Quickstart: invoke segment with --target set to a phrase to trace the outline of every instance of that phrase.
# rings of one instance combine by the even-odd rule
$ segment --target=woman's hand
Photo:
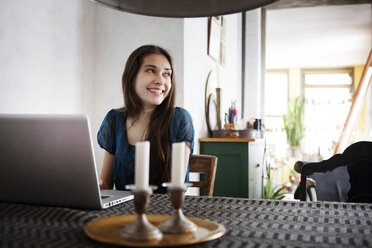
[[[99,181],[99,186],[101,190],[104,189],[112,189],[113,187],[113,167],[114,155],[106,151],[105,150],[103,164],[102,166],[101,173]]]

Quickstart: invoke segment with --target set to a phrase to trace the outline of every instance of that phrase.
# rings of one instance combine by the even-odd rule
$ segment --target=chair
[[[191,184],[192,182],[192,187],[198,187],[204,189],[204,195],[208,196],[212,196],[213,194],[214,185],[217,166],[217,160],[218,160],[216,156],[208,155],[193,155],[190,157],[189,164],[189,171],[195,173],[200,173],[200,179],[206,178],[205,182],[201,180],[199,181],[190,181]],[[202,175],[204,174],[208,174],[206,176]]]
[[[351,145],[341,154],[337,154],[326,160],[315,163],[308,163],[301,161],[297,161],[294,166],[294,169],[301,174],[301,181],[295,193],[295,198],[305,202],[306,199],[315,200],[328,200],[333,201],[336,199],[330,198],[317,197],[322,190],[328,190],[334,187],[340,192],[336,192],[339,196],[339,201],[356,202],[363,202],[372,203],[372,142],[366,141],[361,141]],[[311,176],[316,181],[312,183],[308,180]],[[325,185],[322,181],[328,181]],[[312,188],[316,190],[316,196]],[[332,187],[329,183],[333,183]]]

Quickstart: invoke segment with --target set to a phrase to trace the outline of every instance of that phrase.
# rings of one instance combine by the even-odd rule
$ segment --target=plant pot
[[[300,159],[301,157],[300,147],[296,146],[290,146],[288,149],[287,153],[289,158],[293,158]]]

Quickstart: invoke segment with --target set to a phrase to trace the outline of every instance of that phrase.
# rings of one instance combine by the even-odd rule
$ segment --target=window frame
[[[355,93],[354,92],[354,68],[350,67],[344,67],[342,68],[319,68],[305,69],[301,69],[301,73],[302,89],[304,93],[305,88],[350,88],[351,94]],[[339,74],[341,73],[345,73],[349,74],[352,80],[351,84],[349,85],[345,85],[341,84],[337,85],[333,84],[325,85],[312,85],[306,84],[305,79],[306,74]]]
[[[354,74],[354,68],[352,67],[343,67],[341,68],[305,68],[301,69],[301,85],[302,89],[301,90],[303,93],[303,98],[305,101],[306,97],[306,89],[330,89],[341,88],[348,89],[352,97],[354,94],[354,87],[355,83]],[[351,84],[325,84],[321,85],[313,84],[306,84],[305,79],[306,75],[313,74],[340,74],[342,73],[348,73],[351,78]],[[306,126],[305,122],[304,124],[304,128]],[[305,111],[306,113],[306,109],[305,107]]]

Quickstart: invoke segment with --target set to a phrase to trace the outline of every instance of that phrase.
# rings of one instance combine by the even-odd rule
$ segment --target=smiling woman
[[[171,56],[162,48],[150,45],[146,45],[135,50],[128,58],[122,78],[122,84],[125,106],[119,110],[112,109],[105,117],[97,136],[99,145],[106,150],[100,177],[100,189],[112,188],[115,184],[116,189],[125,190],[125,186],[134,182],[135,144],[145,140],[150,141],[150,184],[159,186],[158,193],[165,193],[165,189],[160,184],[170,181],[171,147],[173,143],[186,142],[185,157],[185,181],[188,181],[189,174],[188,163],[189,155],[193,154],[194,140],[194,130],[191,116],[184,108],[174,108],[175,98],[175,83]]]

